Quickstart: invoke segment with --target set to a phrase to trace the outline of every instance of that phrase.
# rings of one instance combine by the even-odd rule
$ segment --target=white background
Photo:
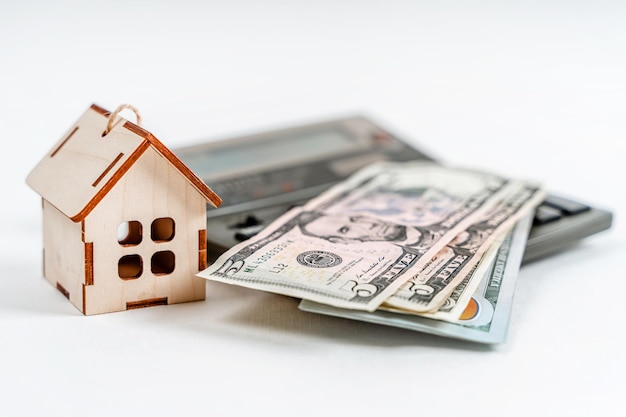
[[[0,2],[0,126],[2,134],[2,224],[0,260],[0,415],[102,416],[157,415],[245,416],[396,415],[435,416],[624,415],[625,372],[624,316],[626,235],[623,218],[626,208],[626,5],[620,1],[429,2],[425,1],[192,1]],[[543,181],[550,190],[614,212],[613,228],[560,255],[523,267],[519,276],[508,341],[494,349],[413,332],[298,312],[294,299],[208,282],[208,298],[203,302],[84,317],[42,278],[40,197],[25,185],[26,175],[92,102],[112,110],[120,103],[131,103],[140,109],[144,126],[170,147],[361,113],[445,161]]]

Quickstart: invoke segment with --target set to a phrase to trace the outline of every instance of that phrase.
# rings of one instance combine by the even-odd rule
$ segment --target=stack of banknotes
[[[254,237],[230,249],[198,276],[208,279],[300,298],[302,310],[399,327],[485,343],[499,343],[505,340],[515,283],[535,208],[545,198],[545,190],[538,184],[489,173],[419,161],[403,163],[378,163],[367,167],[300,207],[294,208],[275,221]]]

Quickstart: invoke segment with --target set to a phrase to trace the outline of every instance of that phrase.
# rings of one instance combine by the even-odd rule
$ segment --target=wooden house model
[[[221,202],[220,198],[153,135],[139,126],[119,117],[106,134],[110,113],[93,104],[30,173],[26,183],[42,196],[43,220],[44,276],[84,314],[89,315],[149,306],[201,300],[205,298],[205,280],[194,275],[206,267],[206,203],[216,208]]]

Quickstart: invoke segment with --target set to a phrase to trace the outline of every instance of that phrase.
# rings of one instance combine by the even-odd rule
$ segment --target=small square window
[[[137,221],[126,221],[128,222],[123,222],[118,226],[117,233],[118,244],[125,246],[129,246],[138,245],[142,240],[142,224]]]
[[[156,242],[161,242],[170,241],[174,238],[175,232],[175,224],[173,219],[168,217],[160,218],[154,220],[151,225],[151,239]]]
[[[141,256],[136,254],[134,255],[127,255],[122,257],[118,262],[118,274],[121,279],[126,280],[130,280],[139,278],[142,274],[143,270],[143,262]]]
[[[151,263],[151,270],[153,274],[158,275],[164,275],[169,274],[173,272],[175,268],[175,256],[173,252],[169,251],[161,251],[156,253],[152,256]]]

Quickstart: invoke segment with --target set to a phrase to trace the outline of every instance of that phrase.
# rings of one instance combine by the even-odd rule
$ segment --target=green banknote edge
[[[371,312],[343,309],[306,300],[302,300],[298,308],[303,311],[356,320],[417,331],[441,336],[494,345],[506,341],[515,286],[533,216],[532,213],[518,222],[505,241],[510,237],[511,243],[501,245],[493,261],[492,267],[488,268],[486,277],[489,281],[480,295],[491,303],[494,310],[491,323],[476,326],[460,322],[452,323],[423,317],[393,313],[379,310]]]

